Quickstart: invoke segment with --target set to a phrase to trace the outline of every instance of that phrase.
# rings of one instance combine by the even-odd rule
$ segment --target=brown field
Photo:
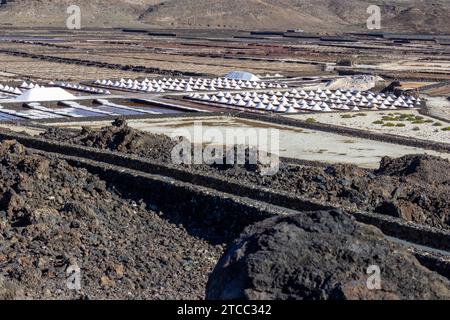
[[[96,61],[110,63],[116,63],[124,65],[128,65],[143,66],[151,68],[158,68],[166,70],[173,70],[185,72],[198,72],[217,76],[221,76],[232,70],[241,69],[258,74],[265,73],[275,73],[303,75],[314,75],[320,72],[318,66],[299,64],[288,64],[280,62],[263,62],[231,60],[216,58],[191,57],[148,53],[125,53],[103,54],[96,55],[90,54],[72,54],[57,54],[52,56]]]
[[[128,77],[133,78],[137,77],[148,76],[148,74],[143,74],[135,72],[129,72],[109,69],[75,65],[43,61],[36,61],[35,59],[11,56],[3,54],[0,54],[0,72],[8,72],[12,77],[2,77],[9,79],[13,78],[15,79],[52,80],[80,81],[87,80],[93,80],[107,78],[113,78]]]

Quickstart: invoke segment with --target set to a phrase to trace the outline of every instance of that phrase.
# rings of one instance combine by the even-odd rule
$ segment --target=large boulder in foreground
[[[7,280],[1,275],[0,276],[0,300],[20,300],[24,299],[23,289],[21,288],[16,284],[12,282]]]
[[[450,281],[424,267],[404,248],[387,241],[378,229],[355,222],[350,216],[340,211],[318,211],[289,216],[278,216],[258,223],[247,228],[222,257],[209,279],[206,295],[207,299],[450,299]],[[368,279],[373,273],[367,274],[367,270],[372,264],[380,267],[381,290],[369,290],[367,284]],[[377,282],[369,281],[372,285]]]

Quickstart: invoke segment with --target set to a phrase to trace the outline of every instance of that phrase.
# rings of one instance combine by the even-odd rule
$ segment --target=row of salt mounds
[[[25,80],[20,86],[20,88],[25,89],[43,88],[45,88],[45,86],[42,86],[36,83],[31,82],[27,83]]]
[[[102,89],[93,87],[85,86],[78,84],[74,84],[63,82],[58,82],[56,83],[50,82],[50,84],[54,84],[59,86],[63,88],[66,88],[81,91],[90,93],[109,94],[111,93],[107,90]]]
[[[268,88],[279,89],[284,89],[288,86],[277,83],[269,83],[246,80],[248,81],[222,78],[207,79],[209,78],[191,78],[187,79],[181,78],[165,78],[157,80],[156,79],[150,80],[146,78],[143,81],[130,79],[110,80],[95,80],[95,84],[114,88],[148,92],[155,92],[176,91],[183,92],[206,91],[215,91],[219,89],[230,90],[255,89],[264,89]]]
[[[0,91],[5,92],[12,94],[19,95],[23,93],[23,92],[20,88],[12,86],[0,84]]]
[[[165,92],[165,89],[170,89],[162,81],[150,80],[146,78],[146,79],[142,81],[130,79],[122,79],[114,81],[112,80],[97,80],[94,82],[95,84],[117,89],[126,89],[145,92]],[[176,89],[172,87],[174,90]]]
[[[421,100],[411,97],[380,94],[369,92],[330,90],[322,91],[321,89],[307,92],[303,90],[299,91],[295,89],[283,93],[271,91],[267,93],[249,92],[244,92],[235,94],[229,93],[220,93],[212,95],[193,93],[187,97],[191,99],[220,104],[233,107],[251,108],[261,110],[288,113],[294,113],[300,110],[323,112],[329,112],[335,110],[350,110],[357,111],[363,108],[373,110],[394,110],[398,108],[413,108],[421,105]]]
[[[92,93],[109,94],[109,91],[102,89],[84,86],[77,84],[73,84],[62,82],[56,82],[50,81],[48,84],[51,86],[57,86],[69,89],[77,90]],[[21,85],[20,87],[24,89],[42,88],[46,88],[45,87],[33,82],[27,83],[25,80]]]

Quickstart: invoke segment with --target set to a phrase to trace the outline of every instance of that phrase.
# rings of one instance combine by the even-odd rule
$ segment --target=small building
[[[260,78],[253,74],[248,72],[242,71],[232,71],[230,72],[224,76],[226,79],[230,79],[248,81],[260,81]]]

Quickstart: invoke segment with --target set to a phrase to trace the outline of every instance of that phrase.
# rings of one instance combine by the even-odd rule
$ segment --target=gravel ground
[[[26,298],[33,299],[203,299],[208,275],[223,251],[222,246],[214,246],[190,235],[180,226],[173,225],[160,217],[161,213],[147,210],[147,204],[134,202],[123,198],[102,180],[83,169],[75,168],[64,161],[33,154],[14,140],[0,142],[0,299]],[[70,290],[67,286],[69,267],[80,267],[81,290]]]

